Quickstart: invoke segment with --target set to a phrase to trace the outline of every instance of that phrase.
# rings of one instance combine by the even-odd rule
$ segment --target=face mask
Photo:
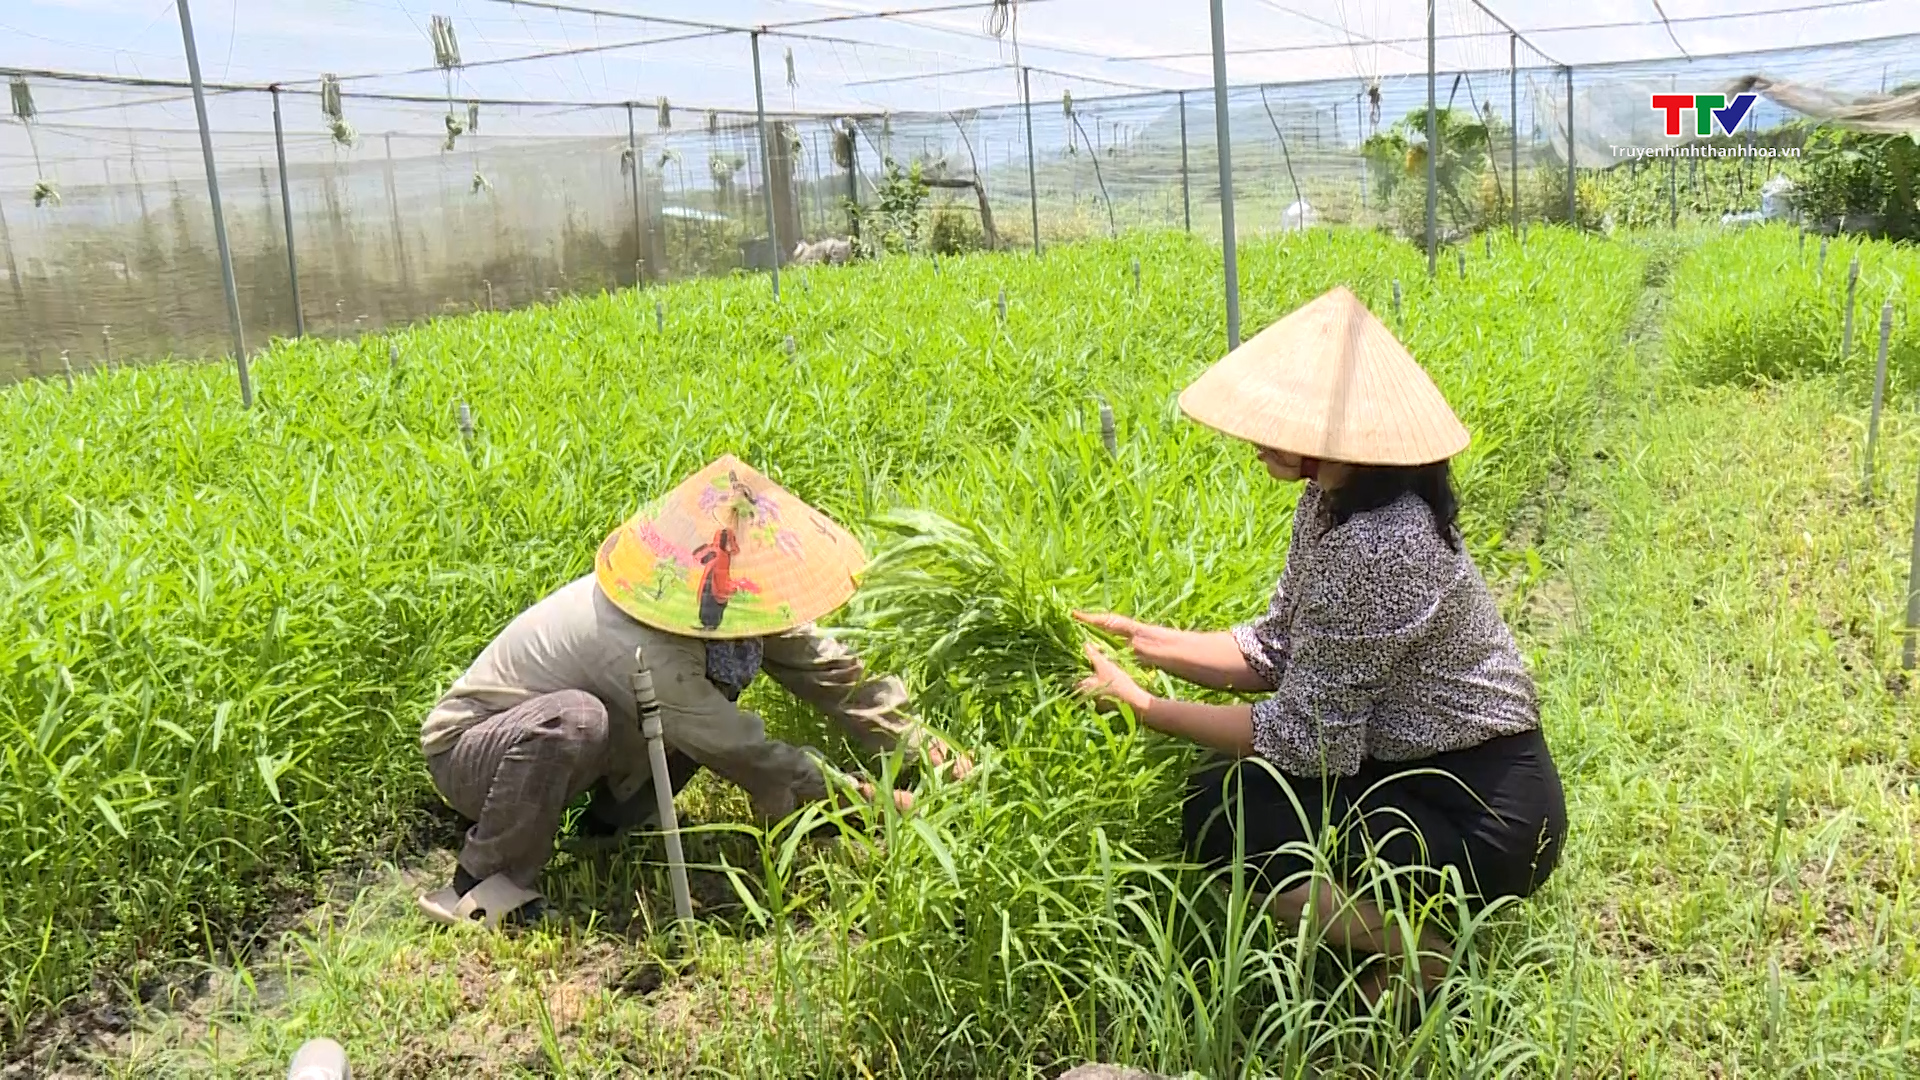
[[[706,678],[731,701],[736,701],[747,686],[757,675],[761,666],[763,651],[761,642],[757,639],[709,641],[706,646]]]

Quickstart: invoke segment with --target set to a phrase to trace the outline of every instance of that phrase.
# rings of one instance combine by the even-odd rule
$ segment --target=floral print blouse
[[[1336,529],[1318,484],[1309,482],[1297,508],[1287,561],[1267,615],[1231,631],[1249,665],[1275,692],[1253,706],[1254,750],[1284,772],[1303,776],[1354,775],[1366,759],[1406,763],[1539,727],[1535,690],[1518,648],[1483,579],[1464,549],[1456,552],[1439,534],[1427,503],[1410,493],[1384,508],[1355,514]]]

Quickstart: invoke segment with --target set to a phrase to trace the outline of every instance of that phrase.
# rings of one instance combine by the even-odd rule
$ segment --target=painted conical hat
[[[1306,457],[1358,465],[1422,466],[1451,458],[1469,445],[1469,435],[1436,386],[1392,333],[1345,287],[1337,287],[1260,332],[1208,369],[1179,396],[1182,411],[1198,422],[1256,445]]]
[[[712,639],[737,639],[777,634],[814,621],[842,606],[852,595],[867,558],[857,540],[840,526],[729,454],[716,460],[622,524],[600,546],[596,561],[597,579],[603,591],[622,610],[644,624],[676,635]]]

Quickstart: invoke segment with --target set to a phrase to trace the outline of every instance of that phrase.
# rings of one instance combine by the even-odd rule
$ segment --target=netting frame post
[[[1365,143],[1368,137],[1364,106],[1365,90],[1356,96],[1356,139],[1358,140],[1360,173],[1360,205],[1363,213],[1368,210],[1368,187],[1370,183],[1370,170],[1366,156]]]
[[[391,142],[393,132],[388,131],[383,134],[384,155],[383,170],[383,180],[389,208],[389,223],[392,234],[397,268],[402,290],[410,290],[412,280],[405,247],[403,220],[398,199],[397,186]]]
[[[771,258],[771,277],[774,300],[780,299],[780,276],[781,246],[777,233],[775,220],[771,163],[772,154],[766,119],[760,45],[761,30],[752,30],[750,35],[756,102],[757,126],[762,156],[761,171],[765,192],[766,220]]]
[[[1223,5],[1222,0],[1210,0],[1210,12],[1217,155],[1221,186],[1220,192],[1225,296],[1229,349],[1238,349],[1241,329],[1237,260],[1237,241],[1235,228],[1230,125]]]
[[[188,66],[219,257],[242,398],[243,408],[251,409],[254,395],[246,351],[244,333],[221,197],[206,105],[204,88],[190,14],[188,0],[175,0],[182,31],[184,52]]]
[[[1030,68],[1023,66],[1021,70],[1022,76],[1022,97],[1026,135],[1026,152],[1029,180],[1029,194],[1033,250],[1036,257],[1042,255],[1042,247],[1038,213],[1037,190],[1037,172],[1032,112]]]
[[[1520,228],[1520,187],[1518,167],[1518,103],[1517,80],[1517,51],[1518,33],[1510,33],[1510,61],[1509,65],[1510,85],[1510,164],[1512,199],[1510,210],[1511,230],[1517,235]]]
[[[1677,158],[1669,156],[1669,179],[1668,188],[1669,202],[1670,230],[1677,230],[1678,218],[1677,195]]]
[[[20,274],[9,228],[4,213],[4,207],[0,205],[0,249],[4,249],[5,265],[9,273],[10,291],[21,322],[25,329],[25,358],[28,370],[32,370],[39,362],[39,354],[34,325],[24,292],[24,285]]]
[[[1436,48],[1436,24],[1437,0],[1427,0],[1427,168],[1425,200],[1425,216],[1427,271],[1430,279],[1435,275],[1437,256],[1437,175],[1438,137],[1436,80],[1437,53]]]
[[[1191,193],[1189,167],[1189,147],[1187,113],[1187,93],[1183,90],[1178,93],[1180,116],[1181,163],[1181,184],[1182,192],[1184,229],[1187,234],[1192,233]]]
[[[1577,175],[1574,114],[1574,82],[1573,67],[1566,65],[1566,155],[1567,159],[1566,192],[1569,228],[1577,231],[1579,227],[1577,212]]]
[[[635,289],[640,288],[643,283],[641,267],[645,258],[645,246],[640,197],[640,179],[641,159],[636,135],[634,102],[627,102],[625,106],[628,126],[628,147],[630,162],[630,187],[634,222],[635,256]]]
[[[304,312],[301,297],[295,243],[295,232],[291,209],[290,188],[284,142],[280,87],[276,84],[271,87],[275,139],[289,275],[294,315],[296,338],[305,336]]]

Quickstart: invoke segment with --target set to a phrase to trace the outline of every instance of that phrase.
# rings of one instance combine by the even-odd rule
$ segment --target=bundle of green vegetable
[[[1034,700],[1034,691],[1066,691],[1086,667],[1080,651],[1084,638],[1056,581],[1021,563],[1006,546],[977,522],[960,523],[928,511],[902,510],[882,515],[873,522],[889,539],[871,562],[844,634],[862,643],[876,667],[899,672],[916,688],[916,703],[925,710],[953,714],[963,700],[981,704]]]

